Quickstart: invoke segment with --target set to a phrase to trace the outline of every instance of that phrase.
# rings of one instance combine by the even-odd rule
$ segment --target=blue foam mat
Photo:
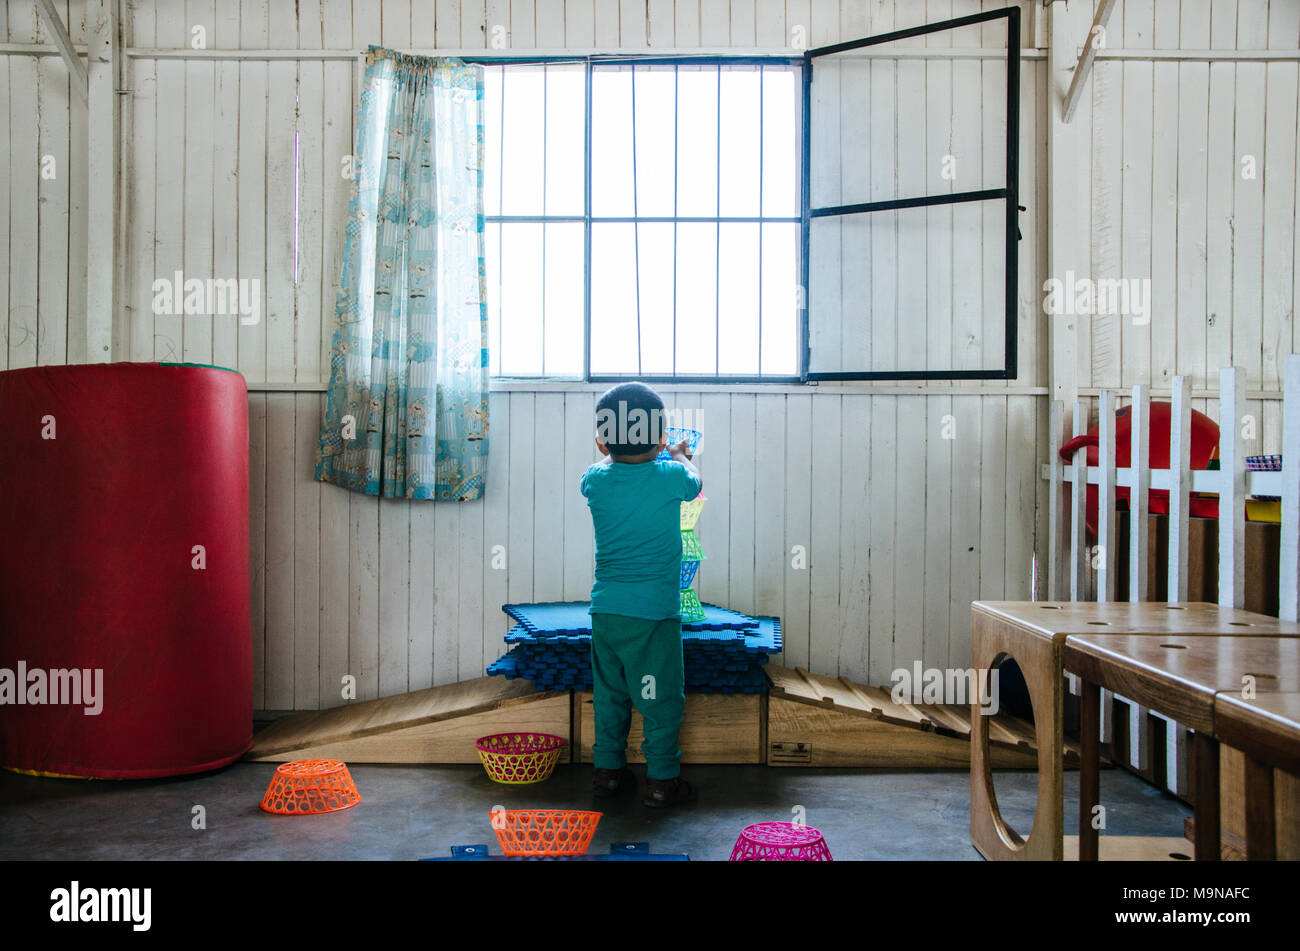
[[[503,605],[502,610],[530,632],[558,635],[591,634],[590,601],[573,602],[552,602]],[[683,623],[683,631],[714,631],[753,628],[757,619],[715,605],[704,604],[705,621]]]
[[[687,653],[693,650],[716,652],[779,654],[783,644],[781,624],[778,618],[761,616],[751,619],[751,627],[740,629],[697,631],[683,628],[683,644]],[[505,643],[588,650],[590,642],[590,632],[573,634],[544,631],[531,631],[519,622],[505,636]]]
[[[488,674],[529,680],[538,690],[591,689],[589,602],[556,602],[532,605],[505,605],[504,611],[518,622],[505,636],[509,652],[487,667]],[[761,668],[772,654],[780,652],[783,642],[780,620],[773,617],[751,617],[709,604],[705,623],[683,626],[682,640],[687,690],[691,692],[756,693],[767,689]],[[544,629],[538,626],[542,621],[552,626]]]

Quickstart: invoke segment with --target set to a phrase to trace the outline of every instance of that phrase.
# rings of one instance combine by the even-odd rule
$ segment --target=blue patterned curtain
[[[482,176],[482,70],[457,60],[408,56],[371,46],[358,117],[355,190],[350,203],[332,348],[328,394],[314,478],[367,494],[418,499],[470,500],[482,497],[488,450],[488,364],[484,264]]]

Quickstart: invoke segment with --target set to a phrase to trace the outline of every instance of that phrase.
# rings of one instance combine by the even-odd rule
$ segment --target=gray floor
[[[701,787],[700,801],[692,807],[664,812],[648,810],[629,797],[593,805],[589,792],[590,766],[560,766],[550,781],[533,787],[509,788],[492,784],[480,767],[351,767],[363,803],[345,812],[314,817],[279,817],[262,813],[257,806],[274,770],[274,764],[241,763],[214,773],[176,780],[115,782],[44,779],[0,771],[0,859],[410,859],[448,855],[452,845],[486,843],[499,854],[487,812],[494,807],[597,808],[605,813],[590,850],[604,853],[614,841],[648,841],[655,852],[688,852],[693,860],[725,860],[740,829],[751,822],[792,819],[796,805],[803,807],[806,823],[821,829],[836,859],[979,859],[968,838],[968,774],[958,771],[922,772],[769,768],[756,766],[688,767],[684,773]],[[1108,835],[1180,835],[1187,807],[1124,771],[1102,771],[1102,800],[1108,808]],[[1024,831],[1031,825],[1036,773],[1003,771],[996,778],[1001,810],[1013,827]],[[1078,773],[1066,774],[1066,822],[1076,814]],[[206,831],[190,827],[196,804],[206,811]]]

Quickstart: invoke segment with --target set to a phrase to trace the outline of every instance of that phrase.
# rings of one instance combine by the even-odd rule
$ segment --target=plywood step
[[[257,735],[247,760],[284,761],[318,757],[340,759],[350,763],[448,764],[480,762],[473,741],[487,734],[517,731],[548,732],[570,740],[570,699],[567,691],[537,692],[527,681],[485,677],[326,710],[292,715],[275,722]]]
[[[765,697],[761,694],[713,694],[687,693],[679,741],[682,762],[702,764],[755,764],[764,762]],[[593,761],[594,711],[591,691],[574,691],[574,749],[576,762],[587,763]],[[643,724],[640,713],[633,711],[627,746],[627,759],[634,763],[645,762],[641,750]]]
[[[885,766],[901,768],[964,768],[969,765],[970,706],[955,704],[915,704],[894,702],[887,688],[860,685],[843,678],[831,678],[799,668],[764,667],[769,680],[768,737],[768,765]],[[990,719],[990,747],[996,768],[1034,768],[1036,746],[1033,725],[1003,712]],[[1067,765],[1077,764],[1077,745],[1067,744]]]

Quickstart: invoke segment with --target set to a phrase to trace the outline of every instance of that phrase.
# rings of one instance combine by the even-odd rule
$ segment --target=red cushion
[[[6,448],[0,471],[0,523],[6,527],[0,554],[0,675],[6,670],[102,669],[102,713],[86,716],[84,705],[17,705],[0,707],[0,766],[41,772],[111,778],[163,776],[215,768],[236,759],[250,748],[252,694],[247,391],[241,374],[213,368],[148,364],[35,367],[0,373],[0,443]],[[207,566],[201,571],[191,566],[201,544]],[[55,439],[41,438],[52,416]]]

